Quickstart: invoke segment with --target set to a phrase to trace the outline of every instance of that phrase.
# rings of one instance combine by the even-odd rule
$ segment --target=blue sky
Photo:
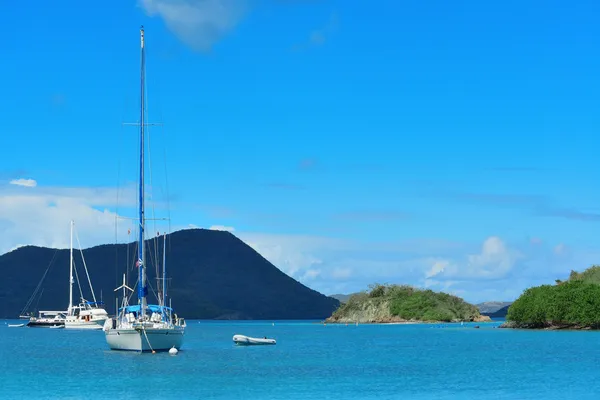
[[[152,195],[164,216],[167,199],[174,229],[196,226],[230,229],[283,270],[309,286],[328,294],[365,289],[370,282],[408,283],[456,293],[470,301],[514,299],[524,288],[566,276],[571,269],[581,270],[598,261],[600,209],[597,165],[600,77],[598,1],[519,1],[490,2],[281,0],[111,0],[98,7],[70,0],[57,3],[7,2],[0,5],[3,136],[0,178],[0,233],[5,251],[22,244],[65,246],[70,218],[75,218],[85,246],[114,240],[114,213],[134,200],[137,131],[120,123],[136,121],[139,78],[139,25],[146,26],[149,119],[165,126],[151,129],[153,173]]]

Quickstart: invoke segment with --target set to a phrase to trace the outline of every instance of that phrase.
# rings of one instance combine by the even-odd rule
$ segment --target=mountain
[[[201,229],[180,230],[167,236],[167,292],[178,315],[190,319],[324,319],[340,306],[339,301],[310,289],[282,272],[245,243],[229,232]],[[68,305],[69,248],[60,250],[33,246],[25,246],[0,256],[0,268],[3,278],[0,282],[0,318],[14,318],[18,316],[48,268],[47,274],[42,284],[41,295],[26,312],[41,310],[64,310]],[[128,265],[128,285],[135,289],[137,278],[136,257],[136,243],[103,245],[82,250],[97,300],[102,296],[109,314],[115,314],[115,295],[113,289],[122,284],[122,275]],[[156,282],[155,275],[156,267],[155,260],[162,260],[162,238],[146,240],[149,301],[155,302]],[[92,300],[79,249],[74,249],[74,258],[85,299]],[[73,287],[74,299],[80,298],[76,279]],[[135,294],[131,301],[137,301]]]
[[[328,296],[338,300],[341,303],[347,303],[350,298],[353,294],[353,293],[351,294],[335,294]]]
[[[506,318],[510,305],[508,305],[494,312],[486,313],[482,313],[482,315],[486,315],[490,317],[491,318]]]
[[[509,306],[513,303],[511,302],[489,301],[490,302],[485,302],[477,304],[477,306],[482,314],[489,314],[494,313],[505,307]]]

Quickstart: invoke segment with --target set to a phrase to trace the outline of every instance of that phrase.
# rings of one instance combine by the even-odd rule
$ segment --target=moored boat
[[[272,345],[276,344],[276,339],[270,339],[266,337],[262,338],[249,337],[244,335],[237,334],[233,336],[233,340],[236,345]]]

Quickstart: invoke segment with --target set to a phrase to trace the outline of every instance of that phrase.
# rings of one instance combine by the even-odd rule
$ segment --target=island
[[[509,307],[505,323],[499,327],[504,328],[531,329],[600,329],[600,266],[593,266],[582,272],[571,271],[569,278],[565,281],[556,280],[554,284],[548,284],[526,289],[518,299]]]
[[[492,320],[487,316],[481,315],[478,308],[458,297],[448,294],[425,289],[421,289],[406,285],[390,285],[374,284],[366,291],[354,294],[333,313],[330,317],[326,319],[325,323],[398,323],[472,322],[487,322]]]

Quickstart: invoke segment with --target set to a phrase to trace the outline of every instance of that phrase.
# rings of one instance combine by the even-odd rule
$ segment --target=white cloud
[[[320,274],[321,276],[321,271],[316,269],[308,269],[304,274],[302,278],[303,281],[308,281],[316,279]]]
[[[568,250],[565,244],[561,243],[557,245],[556,245],[553,250],[556,255],[562,255],[566,254]]]
[[[498,237],[493,236],[488,238],[483,242],[480,252],[476,254],[470,254],[463,258],[442,259],[432,260],[430,264],[431,268],[425,273],[425,279],[435,278],[439,280],[445,281],[450,279],[455,280],[468,280],[499,279],[504,277],[511,271],[515,264],[522,256],[518,251],[508,248],[504,242]]]
[[[584,269],[600,257],[597,251],[570,247],[562,243],[557,246],[541,242],[533,247],[527,240],[520,244],[509,244],[500,238],[493,236],[483,240],[479,246],[434,239],[381,242],[362,241],[319,236],[238,232],[232,226],[214,225],[208,229],[235,231],[236,235],[285,273],[316,290],[326,294],[364,291],[371,282],[409,284],[460,294],[469,301],[512,300],[527,287],[566,278],[571,268]],[[0,185],[0,254],[24,244],[66,248],[69,242],[69,220],[74,219],[83,248],[103,243],[115,243],[115,207],[117,191],[111,188],[60,188],[38,187],[34,190],[16,185]],[[123,189],[120,195],[120,213],[131,212],[128,216],[135,217],[135,186]],[[119,219],[119,242],[130,238],[126,234],[128,228],[134,226],[135,221]],[[186,228],[198,226],[185,224]]]
[[[19,179],[14,179],[9,182],[12,185],[22,186],[27,187],[34,187],[38,186],[36,181],[32,179],[27,179],[21,178]]]
[[[332,272],[331,271],[331,276],[333,279],[337,279],[342,280],[350,278],[352,275],[352,270],[349,268],[334,268]]]
[[[432,267],[426,274],[426,279],[432,278],[433,277],[443,272],[444,272],[445,268],[450,264],[447,260],[439,260],[434,263]]]
[[[103,243],[113,243],[115,239],[115,222],[124,233],[133,221],[121,219],[116,220],[116,214],[113,210],[117,197],[117,190],[110,188],[93,188],[39,187],[34,191],[9,185],[0,187],[0,254],[14,249],[24,243],[34,245],[61,248],[69,247],[69,221],[73,218],[83,248]],[[123,197],[123,193],[131,193],[131,187],[120,190],[120,207],[125,208],[136,203]]]
[[[213,44],[235,27],[243,17],[247,9],[247,0],[138,0],[138,4],[143,8],[149,16],[159,15],[164,21],[167,27],[185,43],[194,49],[203,51],[210,50]]]
[[[311,250],[310,237],[303,237],[295,236],[277,235],[247,234],[241,233],[239,236],[242,240],[285,273],[297,279],[301,280],[305,273],[313,267],[323,263],[320,259],[310,254]]]
[[[551,283],[563,273],[569,273],[574,257],[556,256],[553,247],[540,244],[532,247],[528,240],[522,243],[509,246],[504,240],[496,236],[487,237],[477,246],[432,239],[391,242],[371,242],[303,235],[280,235],[238,232],[238,236],[281,270],[308,286],[325,294],[348,293],[365,290],[370,282],[407,284],[439,290],[465,297],[468,301],[477,302],[491,300],[513,300],[527,287],[544,283]],[[586,256],[580,256],[575,263],[585,269],[594,258],[594,254],[586,252]]]
[[[214,225],[209,228],[211,230],[225,231],[232,232],[236,231],[234,227],[219,225]]]

